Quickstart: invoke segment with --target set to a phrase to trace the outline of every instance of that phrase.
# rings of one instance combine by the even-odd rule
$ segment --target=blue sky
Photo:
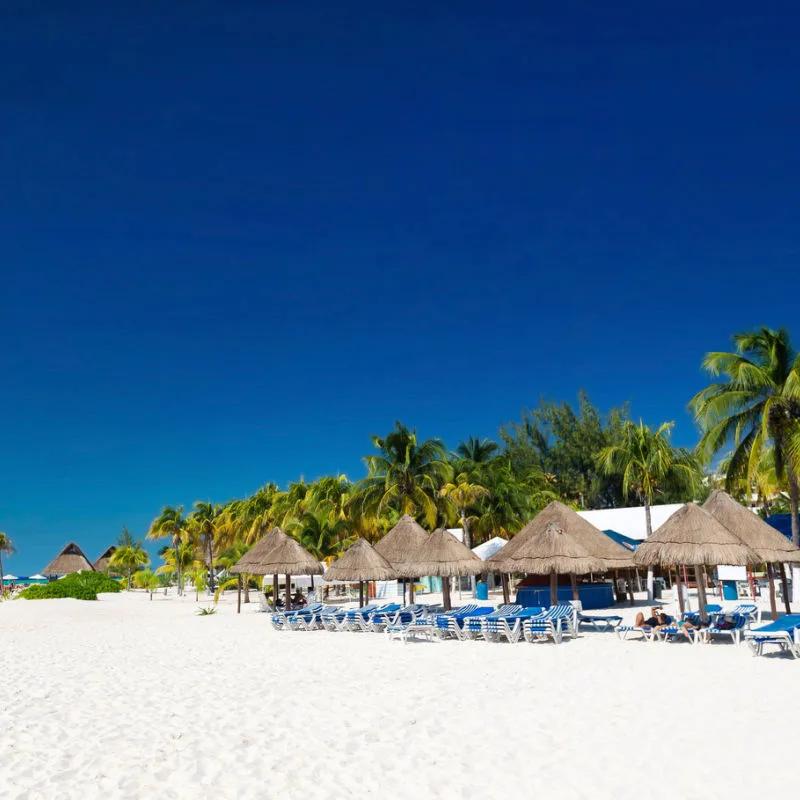
[[[454,446],[469,435],[490,436],[542,396],[573,400],[582,386],[603,409],[630,399],[633,414],[653,423],[674,418],[678,444],[697,440],[685,403],[706,382],[698,367],[704,351],[727,347],[731,333],[757,325],[795,327],[800,241],[797,224],[800,177],[797,32],[800,14],[793,3],[647,4],[441,2],[437,3],[85,3],[75,12],[60,4],[11,2],[1,12],[0,239],[2,246],[0,441],[0,524],[20,549],[6,567],[19,575],[39,571],[60,546],[74,538],[94,559],[124,524],[141,536],[162,505],[241,496],[264,484],[341,471],[360,478],[371,433],[385,433],[397,418]]]

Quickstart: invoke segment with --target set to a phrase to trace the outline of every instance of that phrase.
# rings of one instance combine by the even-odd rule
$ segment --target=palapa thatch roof
[[[762,562],[761,557],[709,513],[695,503],[687,503],[674,514],[638,547],[633,555],[636,565],[651,566],[704,565],[708,566],[757,564]]]
[[[324,570],[317,560],[295,540],[276,527],[261,540],[231,568],[231,572],[258,575],[280,574],[289,575],[308,575],[321,574]]]
[[[477,575],[487,571],[486,563],[463,544],[452,534],[446,530],[440,528],[429,536],[418,552],[417,561],[407,565],[407,570],[417,575],[448,577]]]
[[[396,574],[390,563],[385,559],[363,538],[359,538],[356,542],[335,561],[331,565],[324,574],[324,580],[333,581],[357,581],[390,580],[395,578]]]
[[[374,545],[374,549],[391,564],[399,578],[410,578],[417,577],[420,573],[411,571],[412,564],[418,561],[419,552],[430,536],[410,515],[406,514],[399,521],[387,534]]]
[[[486,565],[494,567],[497,571],[542,574],[584,574],[592,572],[602,572],[606,569],[604,561],[590,554],[577,538],[569,535],[555,522],[547,522],[543,530],[538,530],[524,539],[521,545],[508,555],[508,545],[486,561]]]
[[[757,552],[764,563],[800,563],[800,550],[778,531],[766,523],[756,514],[747,509],[722,490],[715,490],[701,507],[745,544]]]
[[[276,547],[280,541],[288,537],[277,525],[267,533],[228,570],[234,574],[241,573],[260,575],[270,574],[261,570],[262,566],[267,563],[267,557],[270,551]]]
[[[91,563],[87,558],[79,546],[75,542],[70,542],[62,549],[55,559],[50,562],[41,572],[45,575],[64,575],[80,571],[94,571]]]
[[[114,553],[117,549],[117,546],[112,544],[107,548],[103,552],[92,565],[94,570],[101,572],[107,570],[109,566],[109,562]]]
[[[536,517],[523,527],[497,555],[497,563],[504,558],[513,559],[517,550],[525,546],[527,540],[543,532],[550,523],[554,523],[565,535],[575,540],[591,556],[600,559],[603,563],[603,568],[590,570],[600,572],[611,569],[621,569],[633,567],[632,554],[567,506],[557,501],[552,501]],[[487,561],[488,565],[495,560],[494,556]],[[507,571],[498,567],[497,571]]]

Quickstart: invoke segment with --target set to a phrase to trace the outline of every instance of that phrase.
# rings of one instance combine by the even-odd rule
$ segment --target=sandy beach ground
[[[560,645],[491,645],[473,642],[393,644],[376,634],[276,633],[252,604],[238,617],[231,600],[222,603],[216,616],[196,617],[194,597],[148,599],[143,594],[102,595],[99,601],[14,601],[0,604],[0,798],[297,798],[326,800],[349,797],[432,798],[637,798],[764,797],[787,790],[794,782],[796,715],[800,702],[800,663],[786,658],[753,658],[745,647],[620,642],[614,634],[589,633]]]

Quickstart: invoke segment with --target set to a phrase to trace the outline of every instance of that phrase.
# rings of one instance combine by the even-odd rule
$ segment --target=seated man
[[[645,618],[642,612],[638,612],[635,622],[635,627],[648,628],[658,630],[663,627],[670,625],[673,621],[671,617],[663,612],[663,607],[651,607],[651,617]]]

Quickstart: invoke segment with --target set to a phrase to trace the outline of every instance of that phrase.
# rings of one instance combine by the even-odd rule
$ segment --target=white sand
[[[232,605],[224,603],[215,617],[194,617],[194,598],[149,600],[143,595],[102,596],[97,603],[62,600],[0,603],[0,797],[5,798],[289,798],[512,798],[677,798],[769,796],[794,784],[796,714],[800,697],[800,663],[784,658],[753,658],[745,647],[621,642],[612,634],[588,634],[562,645],[490,645],[472,642],[393,644],[374,634],[276,633],[252,605],[238,618]]]

